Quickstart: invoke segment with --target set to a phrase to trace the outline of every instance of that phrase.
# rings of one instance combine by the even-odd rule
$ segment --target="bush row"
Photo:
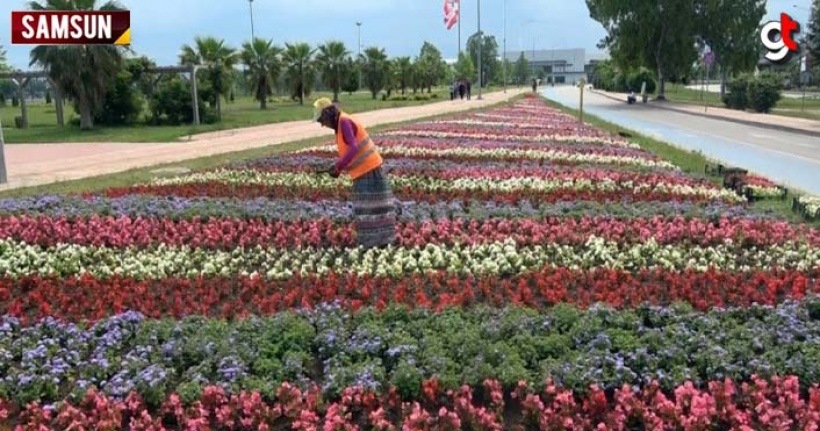
[[[732,109],[743,110],[752,109],[757,112],[764,113],[770,112],[781,98],[782,80],[778,75],[769,72],[756,76],[746,74],[740,75],[729,82],[728,91],[723,100],[725,106]]]
[[[754,375],[791,374],[806,382],[820,382],[820,297],[768,307],[693,312],[688,304],[665,308],[647,307],[623,312],[597,306],[585,311],[564,304],[542,312],[521,308],[430,311],[390,308],[380,312],[367,309],[354,312],[333,305],[232,322],[195,317],[173,320],[147,320],[137,313],[128,313],[85,327],[48,319],[32,326],[23,326],[14,317],[0,319],[0,398],[25,404],[32,400],[56,401],[97,386],[108,395],[123,397],[134,390],[148,402],[159,403],[172,391],[192,400],[200,396],[204,387],[213,383],[237,390],[257,390],[270,399],[281,382],[320,386],[324,396],[336,397],[350,385],[381,393],[393,386],[405,399],[418,399],[422,381],[435,376],[447,390],[464,384],[479,385],[487,378],[497,379],[508,389],[520,381],[543,382],[550,378],[568,389],[583,392],[593,383],[610,390],[625,384],[642,385],[654,379],[666,390],[690,380],[697,383],[726,378],[745,380]]]

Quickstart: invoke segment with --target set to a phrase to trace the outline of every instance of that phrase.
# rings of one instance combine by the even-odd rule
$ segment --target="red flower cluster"
[[[403,400],[394,388],[380,396],[357,388],[347,388],[339,400],[325,402],[316,387],[303,391],[287,382],[280,386],[273,401],[265,400],[257,391],[229,394],[219,387],[206,387],[198,400],[187,406],[173,393],[159,406],[149,406],[134,393],[122,401],[111,399],[91,389],[79,403],[63,402],[53,411],[33,402],[21,409],[11,407],[0,401],[0,428],[5,429],[16,423],[15,431],[37,431],[81,429],[148,431],[175,430],[261,430],[350,431],[364,429],[385,431],[414,430],[455,431],[463,429],[498,430],[548,430],[597,431],[638,429],[703,431],[710,430],[794,430],[817,431],[820,423],[820,388],[815,385],[809,389],[807,396],[801,396],[798,379],[790,376],[784,378],[774,377],[769,381],[756,377],[749,383],[738,384],[730,380],[710,382],[704,390],[688,382],[667,395],[654,382],[641,389],[625,386],[608,396],[604,390],[593,386],[586,395],[577,394],[548,382],[543,390],[537,392],[523,381],[511,391],[505,391],[497,381],[487,380],[479,391],[464,385],[459,390],[442,392],[435,380],[424,381],[423,399],[413,401]]]
[[[244,277],[216,278],[171,278],[144,280],[120,277],[97,279],[87,275],[67,278],[29,276],[17,279],[0,278],[0,314],[8,314],[30,321],[49,316],[68,321],[95,321],[130,310],[155,318],[172,316],[178,318],[192,314],[224,318],[241,318],[250,315],[268,315],[298,307],[312,307],[321,303],[338,301],[353,311],[367,305],[382,309],[391,304],[440,310],[447,307],[468,307],[476,305],[502,306],[515,305],[541,308],[561,303],[572,303],[584,308],[598,302],[621,308],[635,307],[645,303],[664,305],[685,300],[701,311],[715,307],[748,306],[754,303],[774,305],[786,298],[800,299],[811,293],[820,293],[820,268],[805,272],[780,270],[745,272],[672,272],[658,269],[635,272],[607,269],[587,271],[564,268],[548,269],[507,278],[488,276],[464,278],[442,272],[410,275],[397,279],[381,277],[331,274],[324,276],[295,277],[280,281]]]
[[[795,225],[784,221],[725,218],[714,223],[703,219],[667,218],[660,217],[623,219],[585,216],[580,218],[564,217],[477,220],[449,219],[419,222],[402,222],[397,225],[397,236],[400,246],[411,247],[429,244],[477,244],[501,241],[511,238],[523,246],[543,244],[583,245],[592,235],[623,244],[643,242],[653,238],[661,244],[683,243],[704,246],[721,244],[730,239],[740,246],[763,247],[793,241],[804,241],[811,245],[820,245],[820,231],[805,225]],[[266,248],[355,246],[355,231],[353,223],[323,219],[268,222],[260,219],[248,220],[233,218],[175,220],[154,217],[96,216],[77,218],[20,215],[0,218],[0,237],[42,246],[53,246],[60,243],[116,247],[140,246],[145,247],[157,244],[224,249],[261,245]]]
[[[538,204],[562,201],[620,202],[625,200],[635,202],[712,202],[716,199],[705,196],[684,196],[666,192],[652,191],[643,191],[637,194],[633,190],[605,191],[585,191],[562,189],[546,192],[531,190],[519,190],[512,192],[501,192],[486,190],[450,190],[433,192],[409,187],[397,187],[392,190],[396,196],[404,200],[413,200],[429,202],[442,202],[460,200],[478,200],[512,204],[527,201]],[[107,189],[103,196],[114,198],[134,194],[166,196],[250,199],[261,198],[305,200],[312,201],[333,199],[346,200],[351,198],[351,189],[340,185],[330,189],[319,189],[278,185],[237,185],[218,182],[204,182],[184,185],[141,185]]]

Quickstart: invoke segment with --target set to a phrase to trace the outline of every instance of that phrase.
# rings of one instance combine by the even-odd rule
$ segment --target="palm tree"
[[[227,98],[232,87],[233,72],[239,56],[234,49],[226,45],[224,41],[209,36],[203,37],[197,36],[193,47],[189,45],[183,45],[179,57],[182,65],[195,65],[204,66],[206,79],[212,90],[211,102],[217,111],[218,118],[222,120],[221,101],[221,96]]]
[[[342,85],[345,66],[349,53],[343,42],[337,41],[330,41],[319,47],[316,60],[321,70],[322,77],[324,82],[333,92],[333,101],[338,103],[338,96]]]
[[[304,105],[304,97],[310,94],[310,86],[313,82],[314,74],[313,56],[316,51],[311,49],[309,44],[305,43],[300,43],[296,44],[287,44],[283,57],[284,62],[287,68],[287,72],[292,92],[292,97],[294,100],[298,98],[300,105]]]
[[[413,84],[412,83],[414,72],[414,66],[410,58],[411,57],[399,57],[394,60],[395,64],[397,81],[397,85],[403,95],[405,93],[405,89]]]
[[[241,55],[242,61],[248,68],[246,75],[255,92],[255,97],[260,103],[260,109],[266,109],[268,96],[273,94],[273,89],[281,72],[281,56],[283,49],[274,45],[272,41],[267,41],[257,38],[250,42],[244,42]]]
[[[108,87],[114,77],[121,69],[125,48],[111,45],[94,45],[48,46],[42,45],[34,48],[30,54],[30,66],[38,65],[43,68],[56,85],[56,90],[76,102],[80,115],[80,126],[83,131],[93,129],[93,118],[95,113],[102,105]],[[90,11],[109,11],[124,10],[123,6],[115,0],[108,1],[97,8],[96,0],[40,0],[29,2],[29,8],[36,11],[59,10]]]
[[[390,71],[390,67],[387,55],[383,48],[371,47],[365,50],[362,57],[362,69],[366,85],[371,92],[372,98],[375,100],[378,93],[388,85]]]

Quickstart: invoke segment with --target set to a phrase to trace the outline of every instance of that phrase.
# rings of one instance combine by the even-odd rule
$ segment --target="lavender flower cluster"
[[[199,198],[163,197],[139,195],[128,195],[119,198],[94,197],[86,198],[67,196],[46,196],[0,199],[0,216],[41,214],[56,217],[86,217],[94,215],[111,216],[186,218],[221,217],[257,218],[268,220],[310,220],[318,218],[327,218],[344,221],[352,221],[352,203],[345,201],[295,201],[260,198],[248,200]],[[753,212],[744,206],[734,206],[718,202],[706,204],[663,202],[620,202],[604,203],[577,201],[568,201],[539,205],[523,202],[516,204],[499,204],[487,201],[454,202],[442,202],[402,201],[401,221],[414,221],[447,218],[481,219],[493,217],[541,217],[595,215],[606,214],[613,217],[687,216],[705,218],[734,217],[765,218],[776,218],[772,212]]]
[[[498,309],[449,310],[439,313],[392,308],[385,311],[363,310],[352,315],[334,304],[262,318],[231,322],[192,317],[181,320],[147,320],[137,313],[126,313],[88,326],[47,319],[27,327],[11,316],[0,317],[0,395],[23,403],[37,398],[49,402],[80,394],[92,385],[112,396],[122,397],[134,389],[150,399],[161,399],[167,393],[192,384],[215,384],[234,389],[275,385],[283,381],[318,383],[330,396],[353,384],[377,390],[434,375],[449,385],[476,384],[490,377],[512,384],[519,380],[542,381],[548,376],[581,392],[593,382],[609,388],[625,383],[641,384],[655,378],[668,388],[691,379],[697,382],[727,377],[744,380],[752,375],[793,374],[809,384],[820,381],[820,296],[770,307],[754,306],[747,309],[714,310],[707,313],[694,312],[684,306],[642,308],[631,311],[616,311],[602,306],[583,311],[564,305],[545,311],[516,308]]]

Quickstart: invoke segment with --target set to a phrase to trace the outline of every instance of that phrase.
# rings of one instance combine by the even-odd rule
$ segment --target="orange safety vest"
[[[341,122],[343,118],[347,119],[353,123],[355,130],[355,138],[359,149],[351,162],[345,169],[353,180],[362,176],[382,165],[383,160],[378,152],[374,143],[364,127],[345,113],[341,113],[339,117],[339,122],[336,134],[336,141],[340,159],[347,153],[349,147],[344,139],[341,128]]]

